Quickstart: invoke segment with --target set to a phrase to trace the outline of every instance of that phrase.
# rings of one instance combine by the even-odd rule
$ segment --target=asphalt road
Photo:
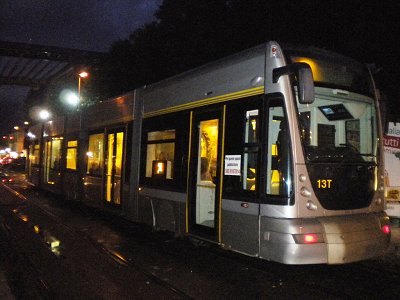
[[[124,220],[119,217],[105,214],[76,203],[67,203],[56,197],[39,192],[26,185],[0,186],[0,246],[2,250],[2,266],[10,284],[11,290],[18,299],[177,299],[185,298],[202,299],[374,299],[382,298],[397,299],[400,292],[400,262],[397,239],[392,245],[388,254],[383,258],[355,264],[332,266],[325,265],[289,266],[248,257],[223,250],[211,245],[194,244],[186,239],[174,239],[172,234],[164,232],[152,232],[151,228]]]

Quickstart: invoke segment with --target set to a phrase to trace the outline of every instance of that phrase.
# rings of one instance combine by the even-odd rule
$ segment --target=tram
[[[384,253],[390,242],[389,220],[384,211],[384,180],[382,135],[376,89],[370,72],[366,66],[342,55],[311,47],[294,47],[271,41],[264,44],[95,105],[82,110],[31,127],[28,166],[30,182],[38,187],[63,196],[69,201],[79,201],[136,222],[148,224],[159,230],[169,230],[177,236],[187,236],[217,244],[226,249],[268,260],[289,264],[342,264],[378,257]]]

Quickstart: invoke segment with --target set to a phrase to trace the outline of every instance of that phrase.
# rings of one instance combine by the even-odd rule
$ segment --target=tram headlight
[[[315,211],[318,208],[316,204],[315,204],[310,200],[308,200],[306,204],[307,209]]]
[[[299,177],[299,181],[301,182],[305,182],[307,179],[306,175],[302,174],[300,174]]]
[[[302,187],[300,190],[300,194],[305,197],[309,197],[311,196],[311,192],[306,187]]]

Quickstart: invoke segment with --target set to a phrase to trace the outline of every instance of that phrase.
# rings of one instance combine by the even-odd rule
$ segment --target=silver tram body
[[[64,195],[69,201],[78,200],[138,222],[146,223],[158,229],[172,231],[177,236],[189,236],[218,244],[227,249],[286,264],[345,263],[367,259],[381,255],[388,247],[390,235],[384,210],[382,157],[378,110],[376,106],[376,95],[367,96],[326,85],[315,87],[315,103],[299,103],[299,92],[290,69],[281,68],[295,63],[297,58],[290,62],[277,42],[270,42],[235,55],[139,89],[117,98],[98,104],[78,113],[58,118],[32,128],[34,135],[30,148],[29,171],[31,182],[39,187]],[[52,141],[60,140],[59,165],[53,164]],[[274,78],[274,70],[284,70],[279,78]],[[67,168],[72,155],[76,155],[76,162]],[[331,53],[320,51],[318,55],[332,57]],[[100,165],[99,171],[89,165]],[[317,68],[311,65],[315,77]]]

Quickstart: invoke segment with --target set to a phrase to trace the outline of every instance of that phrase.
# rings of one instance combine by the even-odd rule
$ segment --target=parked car
[[[5,165],[10,163],[12,162],[12,158],[7,156],[3,157],[0,158],[0,163],[1,165]]]
[[[13,176],[7,174],[2,172],[0,172],[0,179],[2,183],[13,183],[14,181],[14,180]]]
[[[23,172],[25,171],[26,159],[25,157],[18,157],[20,158],[13,159],[8,163],[3,165],[3,170],[5,170],[7,172]]]

